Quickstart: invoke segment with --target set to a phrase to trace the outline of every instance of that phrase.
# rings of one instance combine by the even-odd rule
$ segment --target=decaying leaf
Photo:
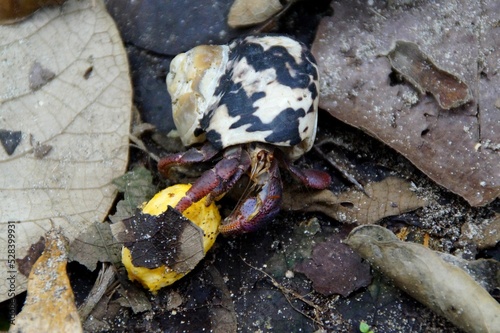
[[[364,186],[365,193],[355,189],[351,189],[338,195],[328,190],[312,192],[284,191],[282,209],[309,211],[319,211],[329,216],[342,222],[350,223],[367,224],[374,223],[384,217],[396,215],[411,211],[426,205],[426,202],[411,191],[411,183],[400,178],[394,177],[388,177],[379,182],[371,182]]]
[[[31,244],[29,248],[25,257],[16,259],[17,267],[18,271],[25,276],[28,277],[34,264],[42,254],[44,250],[45,246],[45,239],[41,236],[39,240],[35,243]]]
[[[461,269],[441,259],[437,253],[419,244],[400,241],[392,232],[385,228],[374,225],[365,225],[353,229],[345,242],[364,258],[371,263],[373,267],[385,274],[401,289],[439,314],[445,317],[458,327],[467,332],[496,332],[500,326],[500,304],[465,272]]]
[[[498,18],[500,14],[500,2],[493,0],[478,2],[459,0],[443,4],[435,2],[414,2],[407,6],[386,6],[385,2],[374,1],[372,6],[365,1],[332,1],[333,15],[322,19],[312,50],[318,63],[321,78],[320,97],[320,106],[336,118],[361,129],[384,142],[402,154],[434,181],[466,199],[472,206],[486,205],[500,195],[500,154],[494,149],[500,141],[500,113],[495,105],[500,84],[499,66],[500,50],[500,35],[498,31]],[[402,40],[412,42],[441,69],[460,78],[471,89],[472,101],[449,112],[442,109],[432,95],[422,95],[408,82],[397,82],[388,58],[381,55],[388,54],[396,42]]]
[[[396,41],[394,47],[387,56],[391,63],[392,68],[401,75],[417,89],[422,94],[429,92],[435,97],[440,107],[444,109],[449,109],[458,107],[470,101],[472,97],[469,89],[467,85],[454,75],[441,69],[425,54],[420,50],[417,44],[405,41]]]
[[[128,137],[132,98],[127,59],[118,31],[106,11],[102,1],[96,0],[94,7],[91,1],[68,0],[63,6],[42,8],[28,19],[13,25],[0,26],[0,73],[0,129],[20,134],[20,140],[13,148],[10,155],[4,149],[0,150],[0,235],[7,235],[7,221],[15,221],[16,258],[24,258],[31,244],[36,243],[51,227],[51,220],[55,226],[61,226],[70,242],[89,225],[103,220],[113,203],[116,191],[110,181],[125,172],[128,156]],[[33,92],[30,86],[30,72],[36,61],[56,75]],[[0,269],[0,301],[7,299],[6,271]],[[26,279],[22,274],[18,274],[16,294],[22,292],[26,286]],[[45,155],[35,150],[39,146],[51,146],[50,152]],[[0,249],[7,249],[7,239],[0,236]],[[86,80],[83,75],[89,66],[93,67],[92,75]],[[5,251],[0,251],[0,263],[7,260]],[[33,146],[32,137],[36,138],[37,145]]]
[[[143,167],[137,167],[122,176],[113,180],[113,184],[119,189],[117,190],[124,193],[124,199],[119,201],[116,209],[116,213],[109,217],[112,222],[116,223],[133,215],[139,207],[150,199],[156,193],[156,187],[153,183],[152,172]]]
[[[11,24],[19,21],[25,18],[33,13],[37,10],[45,6],[56,5],[60,5],[67,0],[2,0],[0,3],[0,24]]]
[[[295,266],[295,270],[306,275],[313,283],[313,288],[320,293],[326,296],[334,294],[339,294],[346,297],[354,291],[362,287],[368,286],[371,280],[370,267],[368,263],[362,262],[361,258],[350,248],[341,242],[341,238],[337,235],[324,242],[315,245],[313,251],[311,259],[305,261]]]
[[[283,6],[279,0],[235,0],[230,9],[228,16],[228,25],[233,28],[239,28],[254,25],[265,21],[283,9]]]
[[[466,260],[447,253],[436,252],[443,260],[460,268],[463,270],[469,275],[488,292],[493,293],[500,287],[500,262],[494,259],[488,259]]]
[[[60,229],[52,229],[45,236],[45,249],[42,255],[36,262],[33,267],[28,280],[28,289],[26,301],[21,312],[16,316],[14,325],[12,325],[9,331],[13,333],[32,332],[83,332],[82,327],[74,301],[74,297],[66,271],[68,240],[65,238]]]
[[[493,218],[483,221],[480,223],[464,223],[461,228],[461,241],[465,243],[472,243],[476,245],[479,250],[481,250],[494,247],[500,240],[500,214],[496,214]]]
[[[96,269],[97,262],[119,263],[121,260],[121,249],[122,245],[116,242],[113,237],[110,227],[110,224],[105,222],[95,222],[89,226],[76,236],[75,240],[71,243],[69,251],[69,257],[71,261],[76,261],[85,266],[91,271]]]
[[[193,269],[200,260],[204,258],[203,237],[203,230],[196,225],[176,210],[170,208],[160,215],[152,215],[140,212],[128,219],[124,220],[122,226],[113,225],[113,230],[117,239],[125,244],[123,245],[130,250],[133,266],[153,269],[164,265],[180,273],[185,273]],[[119,227],[124,229],[119,232]]]

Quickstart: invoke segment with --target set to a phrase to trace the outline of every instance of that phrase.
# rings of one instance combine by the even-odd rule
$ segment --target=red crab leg
[[[256,194],[245,199],[238,205],[233,213],[225,219],[223,225],[219,226],[219,231],[225,235],[238,234],[254,231],[264,222],[274,217],[280,210],[282,195],[282,183],[277,162],[270,151],[262,150],[257,155],[258,161],[254,165],[250,178],[254,183],[252,186],[252,193]]]
[[[318,170],[314,169],[301,169],[294,166],[286,160],[280,151],[276,151],[275,154],[279,160],[281,166],[287,169],[294,177],[300,181],[306,186],[315,189],[324,189],[328,187],[331,182],[331,178],[329,174],[323,171]]]
[[[214,157],[219,151],[214,148],[211,144],[207,142],[207,143],[202,146],[198,149],[196,148],[192,148],[184,152],[169,155],[162,158],[158,163],[158,169],[160,173],[166,177],[168,177],[168,172],[171,166],[180,165],[196,163],[207,161]]]
[[[207,196],[206,204],[207,206],[216,198],[220,195],[226,192],[237,182],[250,166],[250,159],[247,152],[242,150],[241,146],[227,149],[222,158],[213,168],[204,172],[186,193],[184,197],[179,201],[175,208],[179,211],[182,212],[188,208],[194,203],[200,200],[205,196]]]

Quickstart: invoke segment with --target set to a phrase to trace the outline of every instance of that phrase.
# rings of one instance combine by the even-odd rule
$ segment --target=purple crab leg
[[[225,235],[239,234],[254,231],[266,221],[273,218],[279,212],[282,198],[282,184],[281,177],[279,172],[277,160],[273,158],[269,152],[262,152],[266,155],[265,165],[256,177],[250,179],[254,181],[252,191],[255,195],[246,198],[238,205],[233,213],[225,219],[223,224],[219,227],[219,231]]]

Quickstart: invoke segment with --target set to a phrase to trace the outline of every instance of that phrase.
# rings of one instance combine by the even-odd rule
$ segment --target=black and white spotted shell
[[[288,37],[279,35],[254,35],[236,39],[228,45],[202,45],[176,56],[171,63],[167,81],[167,87],[172,99],[174,121],[183,144],[187,146],[207,140],[219,149],[238,144],[257,142],[269,143],[278,146],[292,159],[296,159],[312,147],[316,133],[317,123],[318,91],[318,73],[314,58],[308,49],[301,43]]]

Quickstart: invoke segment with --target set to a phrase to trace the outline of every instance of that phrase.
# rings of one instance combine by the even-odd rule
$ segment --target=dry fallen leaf
[[[102,1],[96,1],[94,7],[90,1],[69,0],[60,8],[43,8],[28,19],[14,25],[0,26],[0,76],[5,84],[0,84],[0,130],[21,134],[18,143],[11,146],[11,154],[0,147],[0,235],[7,235],[8,221],[14,221],[16,258],[23,258],[31,244],[36,243],[52,224],[62,227],[70,241],[90,224],[104,220],[115,197],[115,188],[110,182],[125,171],[128,155],[128,136],[131,108],[131,89],[126,55],[116,27],[104,8]],[[56,74],[53,79],[44,83],[34,91],[30,87],[30,72],[35,62]],[[7,299],[6,270],[0,271],[0,301]],[[16,275],[16,294],[26,289],[26,278],[20,274]],[[0,237],[0,262],[6,262],[7,238]],[[35,147],[52,146],[46,154],[36,154]],[[10,140],[3,135],[0,140]],[[90,76],[85,74],[92,68]]]
[[[385,274],[401,289],[439,314],[445,317],[458,327],[469,333],[497,332],[500,325],[500,304],[470,276],[463,270],[445,261],[435,252],[419,244],[401,241],[388,229],[374,225],[366,225],[355,228],[349,235],[345,243],[352,247],[357,253],[371,263],[373,267]]]
[[[279,0],[254,0],[250,1],[246,0],[235,0],[230,9],[228,16],[228,25],[233,28],[239,28],[253,25],[261,23],[270,18],[284,8]]]
[[[75,304],[74,297],[66,271],[67,259],[68,241],[64,236],[61,229],[52,229],[45,235],[45,249],[41,256],[34,265],[29,276],[28,285],[28,291],[25,303],[22,310],[16,317],[13,324],[8,331],[12,333],[33,332],[51,332],[58,333],[73,332],[75,333],[82,332],[82,327]]]
[[[500,14],[500,1],[486,0],[481,2],[461,0],[443,3],[431,2],[411,2],[407,5],[391,6],[378,0],[371,5],[365,1],[332,1],[334,15],[324,18],[319,27],[312,49],[319,66],[321,81],[320,105],[336,118],[364,130],[387,144],[405,156],[434,181],[466,199],[472,205],[485,205],[500,195],[500,155],[498,150],[500,143],[500,113],[497,106],[500,64],[500,34],[498,30],[498,18]],[[432,95],[421,95],[408,81],[398,82],[387,55],[397,42],[402,40],[414,43],[439,68],[457,77],[470,88],[473,101],[463,106],[450,110],[442,110]]]
[[[415,87],[422,95],[428,92],[433,95],[441,108],[446,109],[456,108],[470,101],[472,97],[469,89],[467,85],[454,75],[443,70],[436,66],[434,62],[425,54],[420,50],[417,44],[405,41],[396,41],[394,47],[387,56],[391,63],[392,68]]]
[[[383,218],[388,216],[399,215],[416,209],[426,205],[426,202],[411,191],[411,183],[400,178],[394,177],[387,177],[381,181],[368,183],[364,188],[365,193],[353,188],[337,195],[328,190],[312,192],[284,191],[283,198],[282,209],[309,211],[319,211],[339,221],[349,223],[367,224],[374,223]]]
[[[495,216],[480,223],[472,223],[468,222],[462,225],[461,230],[461,241],[465,243],[471,243],[475,245],[479,250],[483,250],[487,248],[491,248],[495,247],[498,242],[500,242],[500,214],[495,214]]]
[[[346,245],[342,243],[341,237],[337,234],[324,242],[316,244],[314,247],[311,258],[306,260],[295,266],[294,270],[304,274],[313,282],[313,288],[318,292],[326,296],[334,294],[339,294],[346,297],[354,291],[362,287],[368,286],[371,281],[370,267],[367,263],[362,261],[359,255]]]
[[[67,0],[2,0],[0,3],[0,24],[11,24],[19,21],[25,18],[30,15],[37,10],[45,6],[55,5],[59,5],[65,2]]]

